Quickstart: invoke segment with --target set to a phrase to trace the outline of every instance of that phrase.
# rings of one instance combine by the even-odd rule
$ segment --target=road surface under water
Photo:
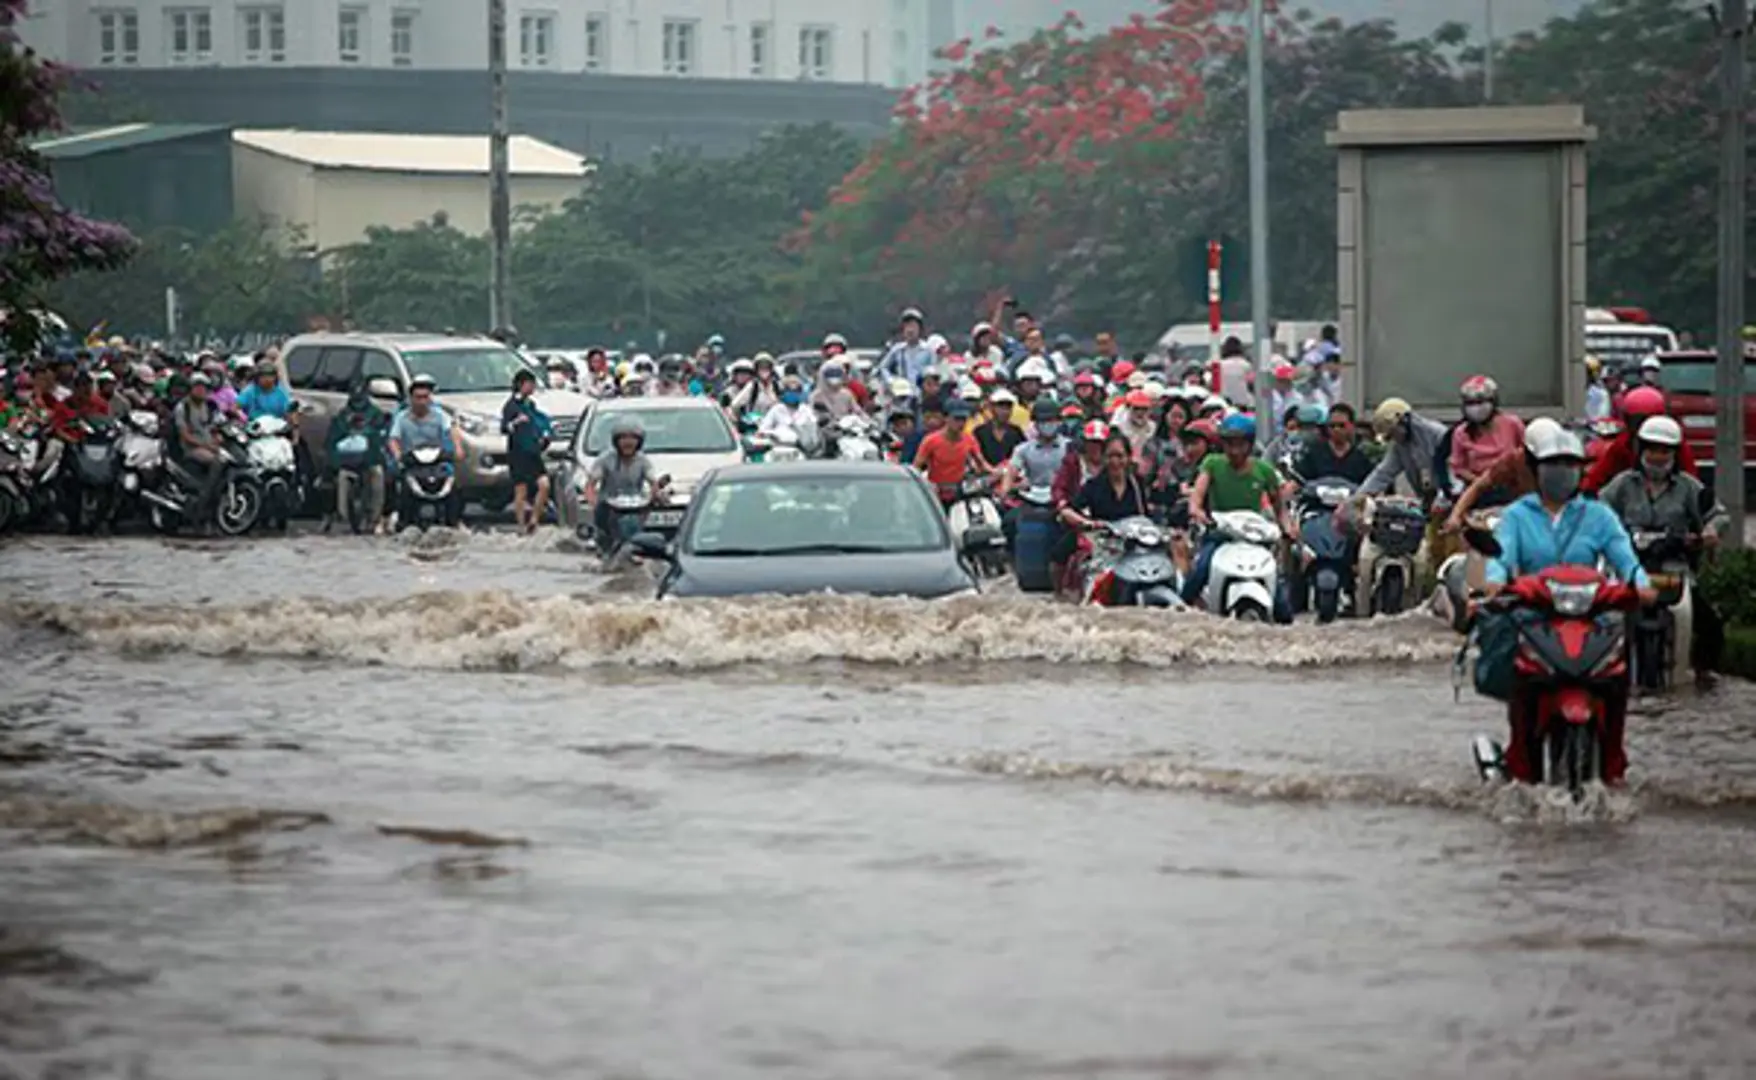
[[[1756,689],[1738,682],[1648,705],[1632,721],[1632,789],[1572,807],[1478,787],[1467,764],[1466,737],[1499,726],[1493,707],[1450,689],[1451,636],[1425,616],[1327,629],[1240,627],[1195,616],[1081,611],[1002,593],[935,605],[846,599],[656,604],[552,537],[307,538],[238,544],[20,539],[1,549],[0,838],[0,1076],[165,1078],[698,1077],[900,1078],[1135,1077],[1742,1077],[1756,1069]]]

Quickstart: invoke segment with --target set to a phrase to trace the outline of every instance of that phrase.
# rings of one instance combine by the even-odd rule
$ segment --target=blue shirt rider
[[[879,363],[878,372],[885,377],[905,379],[911,386],[919,386],[922,374],[938,360],[923,340],[924,317],[918,309],[908,308],[902,314],[900,322],[902,340],[892,345]]]
[[[279,371],[272,361],[265,361],[257,365],[254,374],[254,381],[237,395],[237,406],[250,421],[266,416],[284,420],[296,407],[295,402],[285,387],[279,384]]]
[[[432,377],[424,374],[411,378],[408,404],[399,410],[392,422],[389,442],[393,462],[400,462],[405,455],[416,449],[437,446],[455,462],[458,442],[450,416],[433,400],[436,384]]]

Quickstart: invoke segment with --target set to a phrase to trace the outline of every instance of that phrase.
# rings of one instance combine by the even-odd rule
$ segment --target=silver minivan
[[[412,376],[428,375],[436,382],[436,400],[456,421],[462,437],[458,482],[462,498],[498,512],[511,501],[511,481],[506,459],[506,441],[500,430],[500,413],[518,371],[531,369],[525,357],[493,339],[426,334],[321,333],[298,336],[282,346],[282,377],[300,405],[302,432],[320,476],[326,475],[326,439],[330,418],[343,407],[351,387],[362,382],[381,408],[393,413],[402,406]],[[571,391],[538,389],[536,403],[554,421],[555,437],[549,453],[557,457],[565,456],[589,399]]]

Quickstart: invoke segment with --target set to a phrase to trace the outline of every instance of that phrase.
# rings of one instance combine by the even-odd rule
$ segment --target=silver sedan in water
[[[635,397],[598,400],[586,409],[561,464],[555,494],[564,526],[573,530],[590,517],[582,501],[591,463],[611,445],[611,432],[618,419],[630,416],[638,420],[645,432],[644,452],[651,458],[658,474],[669,476],[666,507],[647,514],[647,526],[663,532],[676,530],[700,480],[712,469],[743,462],[743,448],[728,418],[712,399],[701,397]]]

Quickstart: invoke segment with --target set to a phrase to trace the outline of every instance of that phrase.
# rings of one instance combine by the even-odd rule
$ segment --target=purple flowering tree
[[[134,251],[135,241],[125,229],[78,215],[57,202],[45,161],[29,145],[32,139],[61,128],[57,99],[68,73],[22,46],[15,27],[24,14],[26,0],[0,0],[0,316],[5,343],[22,352],[33,349],[39,339],[36,313],[43,285],[80,270],[113,268],[122,265]]]

